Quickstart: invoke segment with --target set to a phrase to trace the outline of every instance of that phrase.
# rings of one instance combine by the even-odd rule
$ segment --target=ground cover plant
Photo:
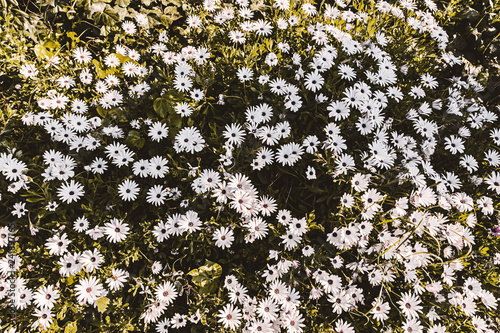
[[[367,2],[316,4],[307,1],[227,2],[207,0],[202,3],[183,3],[184,21],[173,31],[161,28],[151,12],[129,11],[119,25],[105,27],[99,37],[82,40],[75,32],[54,33],[21,53],[18,60],[19,82],[15,87],[18,112],[4,112],[1,136],[0,169],[1,216],[0,241],[0,267],[1,329],[12,332],[498,332],[499,244],[500,145],[499,106],[482,101],[478,94],[485,89],[474,76],[451,76],[463,60],[447,51],[449,36],[439,24],[440,8],[431,1]]]

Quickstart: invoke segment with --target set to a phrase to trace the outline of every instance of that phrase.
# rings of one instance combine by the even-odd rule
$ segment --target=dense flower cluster
[[[497,107],[483,105],[474,93],[483,89],[473,77],[448,79],[437,70],[461,64],[461,60],[444,51],[449,38],[432,15],[438,8],[429,0],[421,11],[412,0],[400,0],[397,6],[381,0],[369,12],[349,7],[341,1],[320,8],[308,2],[293,4],[286,0],[277,0],[260,9],[244,0],[232,4],[206,0],[201,7],[189,8],[185,32],[190,45],[146,29],[143,15],[122,24],[122,34],[150,41],[150,49],[133,48],[134,39],[94,55],[85,45],[74,48],[67,59],[53,58],[25,64],[19,71],[29,85],[56,68],[52,86],[36,93],[37,104],[21,118],[23,130],[36,132],[48,141],[43,152],[16,151],[13,147],[0,155],[0,168],[3,178],[2,201],[19,224],[18,236],[44,240],[38,247],[21,248],[16,257],[15,307],[29,318],[30,328],[56,331],[65,318],[81,309],[96,313],[114,309],[118,319],[122,303],[134,303],[136,328],[161,332],[182,330],[189,325],[246,332],[319,332],[330,328],[337,332],[373,331],[438,332],[470,331],[491,332],[498,326],[497,289],[500,259],[498,209],[500,189],[500,131]],[[384,20],[397,22],[413,35],[426,41],[438,63],[423,68],[397,53],[398,41],[389,28],[374,30]],[[7,301],[9,263],[6,256],[0,260],[0,297]],[[32,254],[40,250],[51,276],[42,280]],[[1,228],[0,247],[7,247],[8,228]],[[410,41],[405,52],[422,52]],[[476,270],[490,269],[481,275],[473,274],[473,258]]]

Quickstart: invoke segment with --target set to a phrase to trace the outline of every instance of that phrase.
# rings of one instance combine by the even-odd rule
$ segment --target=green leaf
[[[117,53],[113,54],[120,60],[120,64],[123,64],[127,62],[131,62],[137,65],[138,65],[138,63],[128,56],[125,56],[121,54]]]
[[[179,114],[175,112],[171,112],[169,116],[168,117],[168,123],[171,127],[179,129],[179,131],[182,126],[182,118]]]
[[[66,283],[68,286],[73,284],[74,282],[74,278],[71,274],[68,278],[67,276]]]
[[[96,69],[97,76],[102,79],[111,74],[115,74],[120,71],[116,68],[109,68],[105,70],[102,69],[100,63],[97,59],[93,59],[92,62],[94,65]]]
[[[35,54],[39,60],[50,58],[52,55],[53,54],[42,45],[41,44],[37,44],[36,46],[35,44],[34,50]]]
[[[118,6],[113,7],[113,11],[118,15],[120,21],[122,21],[129,13],[127,9],[123,7],[116,5]]]
[[[96,109],[98,114],[103,118],[105,118],[107,114],[107,110],[106,110],[100,106],[99,105]]]
[[[54,40],[49,39],[45,41],[43,46],[47,49],[54,50],[59,49],[61,46],[59,42]]]
[[[166,6],[164,10],[164,14],[168,15],[172,20],[174,20],[180,17],[180,15],[178,11],[176,6]]]
[[[110,302],[110,299],[106,297],[102,297],[97,300],[97,307],[99,312],[102,313],[106,311],[107,307]]]
[[[200,292],[205,293],[214,293],[217,289],[218,282],[218,278],[222,275],[222,268],[219,264],[206,260],[205,265],[196,269],[191,270],[188,274],[192,276],[193,283],[200,287]]]
[[[166,118],[169,113],[169,111],[173,108],[171,104],[168,99],[164,97],[160,97],[155,100],[153,104],[153,107],[155,111],[160,117],[165,118]]]
[[[200,293],[205,294],[212,294],[216,292],[218,284],[217,281],[211,281],[199,289]]]
[[[375,22],[376,24],[376,18],[373,18],[369,20],[367,30],[370,37],[375,33],[376,29]]]
[[[58,318],[56,319],[64,319],[67,311],[67,305],[65,305],[58,313],[56,317]]]
[[[170,100],[175,101],[179,101],[183,99],[184,97],[185,96],[181,93],[175,90],[169,90],[162,96]]]
[[[138,148],[142,148],[143,147],[145,143],[145,139],[142,137],[141,137],[139,132],[134,130],[131,130],[128,134],[128,135],[125,141],[127,143]]]
[[[486,282],[491,284],[495,286],[497,286],[500,280],[498,274],[495,272],[490,272],[487,277],[486,280]]]
[[[67,324],[65,328],[64,333],[76,333],[77,331],[77,327],[76,322],[71,322]]]
[[[166,6],[170,4],[175,5],[173,6],[181,7],[182,3],[180,0],[162,0],[162,4]]]
[[[32,198],[27,198],[26,201],[32,203],[39,202],[44,200],[44,198],[36,198],[30,197]]]
[[[131,1],[132,0],[116,0],[116,4],[122,7],[128,7],[130,5]]]

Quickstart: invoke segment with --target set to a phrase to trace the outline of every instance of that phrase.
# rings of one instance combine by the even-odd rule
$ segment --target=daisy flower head
[[[93,76],[88,68],[84,68],[80,73],[79,78],[82,83],[86,85],[87,85],[93,82],[92,81]]]
[[[303,4],[301,8],[304,13],[308,16],[315,16],[317,13],[316,6],[308,2],[307,2]]]
[[[54,305],[59,297],[60,296],[58,291],[54,289],[54,285],[48,285],[42,287],[33,294],[33,298],[36,305],[40,308],[52,309]]]
[[[315,252],[314,248],[308,245],[306,245],[306,246],[302,248],[302,252],[304,256],[308,257],[315,253]]]
[[[276,54],[272,52],[268,54],[265,59],[265,62],[268,66],[273,67],[277,65],[279,60]]]
[[[192,114],[194,110],[193,109],[189,104],[185,102],[181,102],[176,105],[174,109],[176,110],[174,111],[183,117],[188,117]],[[202,95],[203,97],[203,94]]]
[[[105,291],[102,285],[99,281],[95,276],[91,276],[88,278],[84,278],[79,281],[79,284],[75,288],[77,299],[80,304],[92,304],[98,300],[103,295]]]
[[[185,231],[192,233],[197,231],[201,229],[203,223],[200,219],[197,212],[190,210],[186,212],[186,213],[179,221],[179,229],[183,232],[187,232]]]
[[[76,83],[74,79],[68,76],[62,76],[56,80],[61,88],[69,89],[70,88],[76,84],[74,83]]]
[[[478,170],[478,164],[475,158],[471,155],[463,155],[460,160],[460,165],[465,168],[466,168],[469,173],[472,173]]]
[[[71,179],[70,183],[66,182],[58,188],[58,195],[59,199],[65,203],[70,203],[78,201],[84,194],[83,187],[80,183],[78,183]]]
[[[495,191],[497,195],[500,195],[500,172],[493,171],[489,176],[485,178],[485,182],[488,186],[488,189],[492,191]]]
[[[168,162],[168,161],[165,157],[161,156],[153,156],[149,161],[148,168],[150,177],[155,178],[153,179],[160,178],[164,178],[167,173],[168,173],[170,168],[167,166]]]
[[[246,42],[245,34],[242,32],[238,30],[233,30],[229,32],[229,36],[230,40],[234,43],[243,44]]]
[[[155,295],[158,300],[162,302],[166,303],[167,306],[173,303],[173,301],[177,298],[178,294],[175,287],[170,281],[166,281],[155,289]]]
[[[151,267],[153,275],[154,273],[155,275],[160,273],[163,267],[163,266],[159,261],[155,261],[155,263],[154,261]]]
[[[71,105],[72,111],[79,114],[83,114],[87,112],[88,111],[88,107],[85,101],[78,99],[74,99]]]
[[[328,301],[333,304],[332,305],[333,312],[337,314],[341,314],[342,312],[347,311],[351,304],[351,302],[348,297],[345,291],[336,291],[328,295]]]
[[[170,323],[170,319],[167,318],[160,321],[156,324],[156,332],[159,333],[168,333],[169,330],[167,330],[171,327]]]
[[[438,83],[436,79],[432,76],[430,74],[426,73],[421,75],[421,81],[422,85],[426,88],[433,89],[437,88],[439,84]]]
[[[152,124],[149,128],[148,134],[151,138],[153,141],[157,141],[158,142],[163,139],[167,137],[168,133],[168,127],[164,124],[159,121],[157,121]]]
[[[121,183],[118,187],[118,192],[120,196],[121,199],[125,201],[132,201],[136,199],[140,190],[138,185],[134,180],[126,179],[125,181]]]
[[[178,233],[174,232],[170,223],[168,222],[166,223],[162,221],[160,221],[154,228],[153,234],[156,236],[158,242],[162,242],[170,237],[171,235],[176,234],[181,234],[180,229]]]
[[[253,25],[253,29],[256,33],[258,35],[266,36],[271,34],[272,32],[272,24],[262,19],[258,19],[260,20],[254,22]]]
[[[32,328],[39,328],[40,330],[44,330],[50,327],[53,321],[54,314],[51,311],[51,309],[45,308],[40,309],[36,308],[33,315],[34,316],[39,318],[32,324]]]
[[[256,158],[258,160],[261,162],[262,162],[263,166],[273,164],[274,160],[274,151],[269,148],[265,147],[261,147],[261,150],[257,153]]]
[[[299,333],[303,332],[303,327],[306,325],[303,323],[304,319],[302,315],[298,310],[294,309],[290,310],[292,311],[288,311],[285,317],[283,322],[284,326],[287,330],[287,332],[294,333]]]
[[[224,138],[226,138],[228,144],[233,145],[239,146],[244,141],[245,133],[245,132],[240,125],[236,123],[231,123],[233,124],[228,124],[225,126],[225,130],[223,133]]]
[[[402,325],[404,332],[406,332],[423,333],[423,328],[421,325],[420,321],[416,318],[413,318],[408,320]]]
[[[416,295],[412,294],[411,292],[407,292],[402,294],[402,298],[397,302],[405,316],[409,319],[418,319],[418,315],[422,312],[422,306],[418,304],[422,303],[421,302],[420,298]]]
[[[12,234],[11,230],[10,232],[8,226],[6,226],[1,228],[0,229],[0,247],[6,247],[9,243],[9,235],[13,235]]]
[[[212,239],[215,241],[215,245],[222,248],[222,249],[229,248],[231,247],[232,243],[234,240],[234,235],[233,231],[227,228],[223,227],[219,228],[214,234]]]
[[[335,332],[350,333],[355,333],[355,331],[351,324],[341,319],[340,319],[336,321],[335,326]]]
[[[174,85],[175,89],[181,92],[187,92],[191,90],[193,84],[190,78],[186,76],[176,76],[176,78],[174,80]]]
[[[500,166],[500,155],[497,151],[490,149],[486,152],[485,153],[485,159],[483,159],[491,165],[491,166],[496,167]]]
[[[129,21],[125,21],[122,25],[122,27],[126,34],[131,35],[135,34],[137,30],[136,27],[136,26],[133,22]]]
[[[233,330],[237,329],[240,325],[241,320],[242,316],[241,311],[240,309],[235,307],[231,304],[227,304],[222,308],[224,309],[219,310],[218,316],[219,318],[218,322],[224,325],[224,327]]]
[[[71,242],[71,240],[68,240],[66,234],[61,235],[63,236],[55,235],[48,239],[45,245],[49,250],[49,254],[52,255],[56,255],[60,256],[66,252],[67,251],[67,247]]]
[[[129,61],[128,61],[122,65],[122,70],[124,75],[128,77],[134,77],[138,75],[139,73],[140,68],[139,67],[136,63]]]
[[[92,60],[92,56],[89,50],[83,47],[77,47],[73,52],[73,58],[79,63],[88,63]]]
[[[202,186],[204,192],[205,191],[206,191],[214,189],[219,187],[220,182],[220,178],[219,173],[211,169],[204,169],[200,174],[198,178],[201,186]]]
[[[52,201],[47,204],[46,209],[48,211],[56,211],[57,207],[58,207],[58,203],[56,201]]]
[[[326,293],[330,294],[331,293],[335,293],[340,291],[342,287],[342,281],[340,277],[336,275],[332,275],[328,274],[321,278],[320,282],[322,285],[325,292]]]
[[[25,163],[15,158],[7,158],[4,162],[0,161],[0,170],[5,178],[9,181],[16,181],[20,179],[22,175],[26,173],[28,169]]]
[[[204,97],[204,92],[202,90],[198,89],[193,89],[190,94],[191,98],[195,101],[201,101]]]
[[[338,67],[338,72],[342,79],[344,79],[350,81],[354,80],[356,76],[356,72],[355,71],[351,66],[344,64],[340,64]]]
[[[452,197],[452,201],[455,206],[460,212],[469,211],[473,210],[474,208],[474,203],[472,198],[465,193],[464,192],[460,192],[458,193],[454,193]],[[500,188],[498,193],[500,194]]]
[[[200,17],[196,15],[189,15],[187,19],[186,20],[186,24],[190,27],[194,28],[198,28],[202,26],[202,21]]]
[[[99,80],[95,85],[95,88],[98,93],[103,94],[107,92],[109,88],[108,84],[104,81],[103,80]]]
[[[351,181],[352,186],[354,190],[359,192],[363,192],[368,188],[370,180],[370,177],[367,175],[359,173],[355,174]]]
[[[482,213],[486,215],[491,215],[494,213],[493,200],[489,197],[481,197],[481,198],[477,200],[478,209],[479,208],[480,208]]]
[[[194,127],[185,127],[179,131],[175,138],[175,143],[174,148],[178,152],[186,151],[192,153],[196,152],[200,152],[205,146],[205,141],[201,135],[198,129]]]
[[[150,165],[149,161],[144,159],[140,159],[134,163],[132,168],[134,175],[141,177],[148,177],[149,175],[149,165]]]
[[[282,244],[283,244],[286,250],[291,250],[295,248],[300,244],[301,240],[301,236],[297,235],[297,234],[290,230],[288,231],[287,231],[285,235],[279,236],[282,240]]]
[[[251,81],[253,76],[253,72],[250,68],[246,67],[240,67],[237,72],[237,76],[240,81],[242,82]]]
[[[240,284],[234,275],[227,275],[225,278],[224,283],[224,287],[230,291],[235,290],[235,288]]]
[[[274,198],[267,196],[262,196],[259,201],[259,205],[261,214],[264,216],[270,216],[276,211],[277,207],[276,201]]]
[[[91,164],[90,166],[90,170],[95,174],[103,174],[107,169],[107,161],[99,157],[97,157]]]
[[[121,269],[113,268],[111,274],[113,275],[105,281],[108,285],[110,289],[115,291],[121,289],[127,281],[128,277],[129,277],[129,273]]]
[[[7,275],[11,273],[8,273],[13,270],[13,271],[17,271],[21,265],[22,259],[17,255],[12,256],[8,259],[6,255],[4,258],[0,259],[0,273]]]
[[[178,328],[185,327],[187,324],[187,319],[186,321],[187,316],[186,315],[182,315],[178,313],[175,313],[172,318],[171,321],[172,328]]]
[[[250,240],[252,241],[256,239],[262,239],[266,237],[268,232],[268,227],[267,223],[261,218],[259,217],[255,217],[250,219],[250,220],[246,225],[247,228],[250,233]]]
[[[103,232],[112,243],[120,242],[126,239],[130,229],[127,223],[125,223],[121,220],[114,218],[113,217],[110,221],[105,224]]]
[[[118,66],[120,63],[120,59],[115,55],[117,54],[112,53],[108,55],[107,55],[104,61],[106,66],[111,67],[113,68]]]
[[[166,189],[164,189],[162,185],[155,185],[149,189],[147,193],[147,202],[157,206],[161,205],[165,201],[167,197],[167,193]]]
[[[78,232],[82,232],[87,230],[89,226],[89,222],[87,218],[83,216],[76,219],[73,224],[73,228]]]
[[[27,78],[35,78],[38,74],[38,70],[35,65],[31,64],[24,64],[22,66],[21,65],[20,74]]]
[[[104,235],[100,226],[96,226],[93,228],[85,231],[86,235],[87,234],[94,240],[96,240],[102,237],[104,237]]]
[[[289,225],[289,230],[293,233],[299,236],[301,236],[307,232],[308,225],[306,219],[304,218],[301,219],[293,218]]]
[[[87,250],[82,253],[81,259],[80,261],[82,266],[85,266],[87,272],[92,272],[96,269],[100,269],[99,268],[104,261],[103,256],[97,249],[92,250],[94,251]]]
[[[313,92],[320,90],[323,85],[324,81],[324,79],[321,75],[319,71],[313,71],[315,72],[308,73],[306,76],[305,85],[306,89],[307,89]]]

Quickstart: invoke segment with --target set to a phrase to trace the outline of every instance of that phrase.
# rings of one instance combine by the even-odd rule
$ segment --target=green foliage
[[[486,87],[484,92],[481,95],[486,102],[497,103],[500,95],[500,68],[499,64],[500,54],[500,1],[496,0],[485,0],[473,1],[455,0],[453,1],[439,1],[440,7],[442,5],[441,18],[451,39],[448,49],[456,54],[463,55],[472,66],[465,66],[465,71],[477,75],[480,82]]]
[[[194,269],[186,274],[191,276],[194,284],[200,287],[200,293],[207,294],[211,294],[216,293],[218,289],[219,279],[222,273],[222,268],[219,264],[206,260],[205,265],[198,268]]]

